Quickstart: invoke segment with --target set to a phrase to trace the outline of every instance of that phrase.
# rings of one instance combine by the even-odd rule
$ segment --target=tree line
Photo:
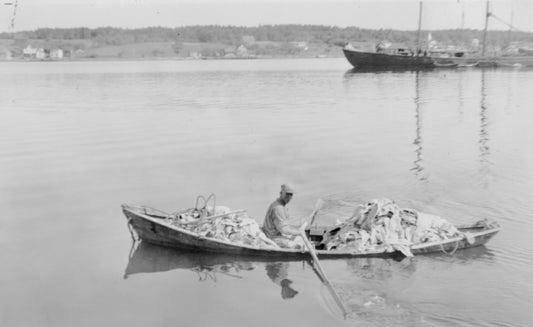
[[[30,31],[24,31],[12,33],[0,33],[0,38],[7,39],[66,40],[91,40],[96,46],[119,45],[147,42],[194,42],[207,43],[211,42],[233,45],[243,44],[243,36],[251,36],[256,41],[288,42],[299,41],[323,43],[331,45],[343,45],[347,42],[374,42],[383,40],[414,45],[417,39],[417,31],[404,31],[388,29],[364,29],[356,27],[343,27],[316,25],[262,25],[254,27],[208,25],[206,26],[187,26],[171,28],[161,27],[151,27],[132,29],[109,27],[89,28],[85,27],[73,28],[42,28]],[[430,31],[433,39],[449,44],[462,45],[469,44],[475,38],[482,40],[484,31],[469,29],[450,29],[452,30],[422,31],[424,38]],[[489,31],[487,39],[493,45],[505,46],[511,42],[533,42],[533,33],[525,32]]]

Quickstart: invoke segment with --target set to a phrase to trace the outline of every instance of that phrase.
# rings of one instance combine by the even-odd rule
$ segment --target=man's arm
[[[282,234],[289,235],[300,235],[301,232],[299,228],[291,226],[288,223],[288,217],[285,210],[282,206],[278,206],[273,209],[273,221],[276,227]]]

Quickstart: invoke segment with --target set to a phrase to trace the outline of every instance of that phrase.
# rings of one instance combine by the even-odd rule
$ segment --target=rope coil
[[[447,251],[445,250],[443,244],[440,245],[441,250],[444,254],[452,256],[457,250],[459,246],[459,240],[457,240],[455,244],[455,246],[453,250],[449,252],[445,252]]]

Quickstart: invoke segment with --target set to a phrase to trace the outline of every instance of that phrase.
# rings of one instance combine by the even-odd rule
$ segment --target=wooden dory
[[[180,249],[214,253],[221,253],[248,256],[281,257],[306,257],[310,254],[301,250],[278,248],[260,248],[244,245],[240,245],[217,239],[204,237],[198,234],[179,227],[173,224],[167,219],[170,215],[158,210],[141,206],[133,206],[122,204],[122,210],[128,220],[128,225],[132,230],[133,236],[151,244]],[[452,253],[458,250],[479,246],[484,244],[502,229],[497,223],[490,224],[477,224],[458,226],[459,231],[469,233],[469,240],[464,236],[452,238],[446,240],[412,245],[410,249],[413,254],[420,254],[437,252]],[[400,251],[390,252],[374,252],[358,253],[344,249],[342,250],[316,250],[317,254],[321,258],[352,257],[391,257],[402,255]],[[320,241],[326,228],[322,227],[313,227],[306,231],[311,241]]]

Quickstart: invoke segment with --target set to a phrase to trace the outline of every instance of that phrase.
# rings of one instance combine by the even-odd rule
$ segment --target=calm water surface
[[[533,134],[532,129],[533,71],[517,69],[485,70],[476,69],[411,72],[353,73],[343,59],[303,60],[90,62],[0,63],[0,208],[4,209],[0,222],[0,325],[5,326],[286,326],[290,324],[324,326],[533,326],[533,202]],[[299,190],[289,208],[296,224],[310,214],[318,197],[362,202],[377,197],[393,198],[400,206],[438,214],[459,225],[483,217],[498,220],[504,229],[484,247],[461,251],[452,256],[440,254],[396,260],[378,259],[325,260],[321,264],[351,313],[346,321],[340,318],[327,291],[306,261],[249,261],[242,258],[184,253],[142,244],[134,249],[119,204],[144,204],[170,212],[194,206],[196,195],[217,194],[217,203],[235,209],[245,208],[260,223],[268,204],[277,196],[281,182],[295,182]],[[281,288],[280,279],[291,279],[290,288]]]

